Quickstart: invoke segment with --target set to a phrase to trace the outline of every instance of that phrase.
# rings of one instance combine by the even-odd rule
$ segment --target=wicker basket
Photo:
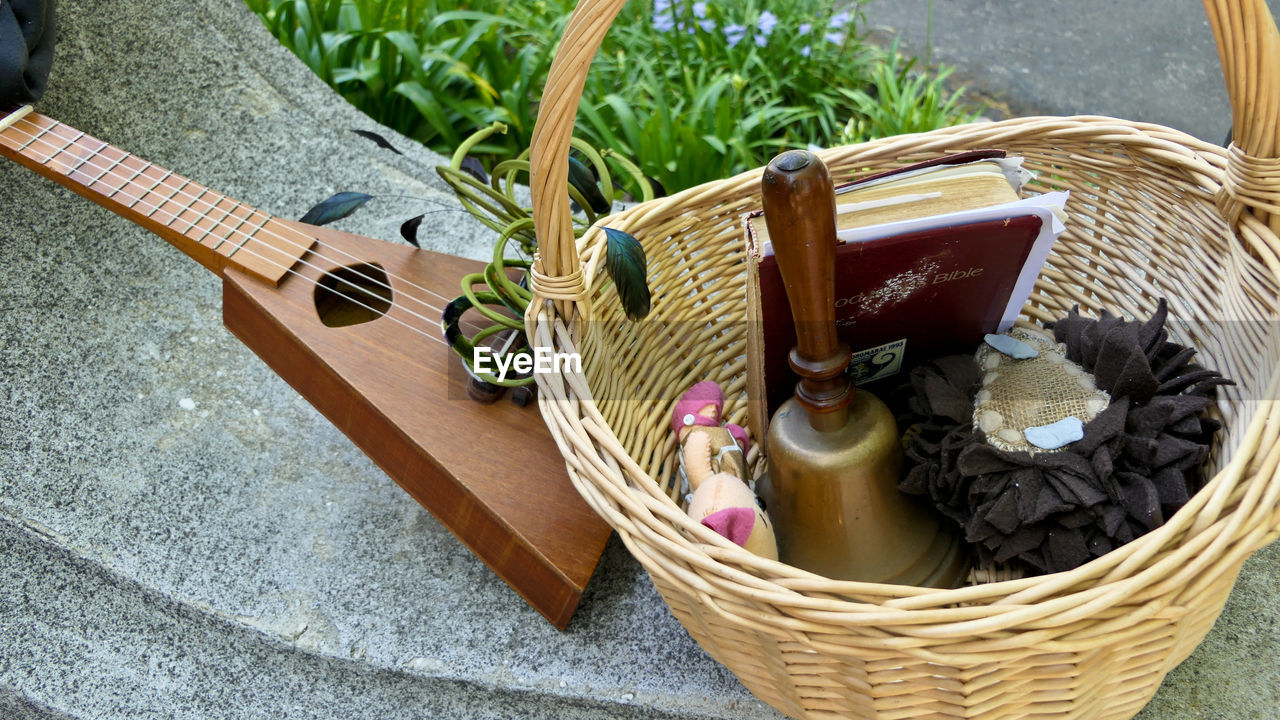
[[[565,188],[569,137],[590,61],[624,0],[582,0],[567,28],[548,83],[533,143],[533,199],[540,252],[526,324],[537,346],[582,353],[583,372],[538,376],[542,412],[566,459],[570,477],[587,502],[614,527],[693,638],[760,698],[792,717],[942,718],[1130,718],[1153,696],[1165,674],[1190,654],[1218,617],[1244,559],[1277,536],[1280,525],[1280,403],[1280,333],[1274,333],[1280,265],[1280,169],[1277,119],[1280,96],[1280,40],[1263,0],[1205,0],[1233,101],[1235,146],[1226,151],[1171,129],[1101,117],[1035,118],[971,125],[828,150],[822,155],[837,182],[961,149],[998,147],[1023,156],[1047,189],[1069,189],[1071,221],[1023,313],[1028,320],[1045,321],[1073,307],[1148,315],[1162,296],[1171,299],[1170,326],[1179,340],[1197,343],[1206,362],[1239,383],[1220,392],[1216,410],[1225,425],[1212,460],[1210,483],[1160,529],[1070,572],[945,590],[833,581],[748,553],[688,519],[671,498],[675,448],[666,422],[676,395],[698,380],[715,379],[726,389],[729,418],[742,424],[746,414],[743,214],[758,208],[759,170],[631,208],[607,222],[640,238],[649,256],[653,311],[645,322],[627,323],[602,268],[605,234],[594,229],[575,242]]]

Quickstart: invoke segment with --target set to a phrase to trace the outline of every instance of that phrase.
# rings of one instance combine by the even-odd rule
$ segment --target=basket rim
[[[1265,489],[1273,505],[1280,493],[1280,481],[1274,473],[1280,406],[1255,410],[1231,459],[1163,525],[1102,556],[1069,571],[948,589],[833,580],[778,562],[758,557],[693,521],[624,450],[610,468],[624,484],[603,488],[569,463],[569,475],[580,493],[615,529],[646,569],[680,584],[699,586],[699,596],[711,602],[716,594],[745,592],[753,600],[779,603],[810,621],[865,625],[896,625],[913,636],[958,637],[1032,623],[1055,613],[1084,617],[1086,609],[1137,593],[1213,563],[1246,556],[1279,535],[1280,512],[1275,511],[1264,529],[1259,519],[1246,528],[1238,510],[1251,495],[1256,502]],[[1086,115],[1067,117],[1042,116],[972,124],[827,149],[819,153],[824,159],[843,156],[851,148],[874,148],[884,154],[928,153],[963,135],[969,148],[976,132],[994,147],[1002,136],[1046,140],[1105,132],[1100,140],[1146,149],[1202,180],[1210,192],[1220,188],[1228,151],[1175,129],[1103,116]],[[564,429],[584,430],[596,447],[622,444],[603,420],[582,374],[557,371],[552,375],[537,375],[543,414],[568,461],[572,447],[564,436]],[[762,169],[756,169],[634,206],[608,218],[611,226],[693,202],[713,188],[757,179]],[[568,327],[549,301],[531,303],[525,322],[534,345],[561,343],[561,350],[574,350]],[[704,578],[682,583],[673,568],[665,568],[637,545],[647,540],[636,530],[647,531],[695,567],[720,580],[714,583]],[[1264,472],[1245,473],[1256,449],[1270,424],[1271,449],[1261,461],[1271,467],[1272,488],[1253,481],[1238,498],[1241,480],[1261,476]],[[592,252],[597,226],[578,240],[584,255],[583,277],[589,288],[599,279],[602,253]],[[564,428],[555,425],[562,410],[572,410],[580,419]],[[1279,366],[1268,377],[1269,393],[1280,390]],[[615,506],[646,514],[626,517]],[[848,596],[880,597],[879,602],[854,600]],[[1204,509],[1217,510],[1211,519],[1197,516]],[[734,613],[720,612],[742,622]]]

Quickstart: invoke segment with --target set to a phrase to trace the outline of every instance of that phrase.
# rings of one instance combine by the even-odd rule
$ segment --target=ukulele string
[[[367,304],[334,288],[325,288],[340,298],[359,306],[379,316],[384,316],[433,341],[451,348],[451,346],[446,340],[411,324],[386,312],[381,312]],[[304,282],[320,287],[319,281],[309,278],[294,269],[253,250],[249,247],[243,245],[240,250],[260,259],[266,263],[298,277]],[[343,282],[361,293],[369,293],[350,281],[327,272],[304,260],[298,260],[298,263],[306,265],[334,278],[336,281]],[[135,205],[144,205],[176,219],[178,215],[164,210],[140,199]],[[403,311],[430,324],[436,324],[432,320],[401,306]]]
[[[162,212],[175,220],[189,210],[200,216],[191,226],[192,227],[201,220],[209,219],[212,223],[206,232],[208,234],[220,229],[228,229],[229,233],[222,239],[229,241],[238,236],[243,236],[247,241],[255,236],[250,234],[226,223],[226,217],[231,217],[231,211],[221,220],[215,221],[206,213],[217,208],[217,202],[211,202],[185,191],[185,183],[164,202],[180,197],[188,198],[192,200],[178,212],[174,212],[163,210],[162,206],[155,206],[139,197],[134,204],[151,208],[155,211]],[[95,182],[107,177],[113,177],[125,180],[127,185],[132,179],[114,171],[116,167],[120,165],[120,161],[115,161],[113,165],[104,167],[92,161],[96,158],[105,156],[100,155],[101,150],[111,146],[106,145],[84,157],[78,158],[83,162],[79,163],[73,172],[82,170],[86,167],[103,171]],[[360,261],[360,258],[335,246],[329,245],[316,238],[313,243],[317,249],[312,251],[317,259],[338,265],[342,263],[319,252],[317,248],[326,247],[343,255],[352,260]],[[54,125],[47,128],[40,128],[42,132],[38,135],[32,135],[16,125],[9,128],[32,139],[27,145],[33,145],[37,142],[53,145],[42,137],[55,127],[63,124],[55,120]],[[283,236],[264,226],[259,230],[263,235],[273,237],[285,244],[307,251],[307,246]],[[392,274],[388,274],[389,278],[394,278],[400,282],[439,298],[447,303],[451,300],[406,278]],[[419,304],[429,311],[443,314],[443,309],[435,306],[411,293],[401,290],[398,294]],[[348,270],[354,275],[373,285],[379,286],[389,291],[393,290],[390,285],[377,279],[364,274],[354,267],[348,266]],[[239,249],[247,252],[278,267],[284,267],[278,263],[270,261],[259,253],[252,251],[246,244],[242,244]],[[39,162],[43,165],[47,164],[54,157],[68,148],[56,148]],[[358,286],[344,279],[334,276],[332,277],[358,290]],[[428,322],[433,321],[405,307],[406,311]],[[469,320],[465,323],[476,331],[483,329],[474,322]],[[299,262],[319,270],[319,267],[300,259]],[[202,203],[208,207],[202,212],[197,206]],[[147,163],[149,167],[154,167],[152,163]],[[79,136],[72,143],[79,140]],[[154,188],[146,192],[151,193]],[[141,172],[134,176],[140,176]],[[237,208],[233,207],[232,212]]]

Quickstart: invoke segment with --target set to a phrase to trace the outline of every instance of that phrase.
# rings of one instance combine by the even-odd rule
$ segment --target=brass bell
[[[836,336],[834,312],[834,263],[836,246],[835,193],[827,168],[817,156],[807,151],[790,151],[775,157],[763,173],[762,190],[765,219],[796,326],[797,342],[789,362],[800,378],[794,397],[783,403],[769,423],[766,444],[770,469],[760,488],[775,526],[782,561],[833,579],[939,587],[955,587],[968,568],[958,535],[940,525],[934,514],[897,490],[903,452],[893,416],[878,398],[854,387],[845,372],[852,353]]]

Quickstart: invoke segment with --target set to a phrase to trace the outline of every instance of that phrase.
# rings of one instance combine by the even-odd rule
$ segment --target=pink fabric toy
[[[749,444],[745,430],[734,424],[722,424],[723,394],[716,382],[704,381],[695,385],[678,400],[672,411],[672,428],[680,447],[681,474],[687,486],[689,515],[733,542],[762,557],[777,559],[776,541],[770,522],[746,482],[748,476],[745,457]]]

